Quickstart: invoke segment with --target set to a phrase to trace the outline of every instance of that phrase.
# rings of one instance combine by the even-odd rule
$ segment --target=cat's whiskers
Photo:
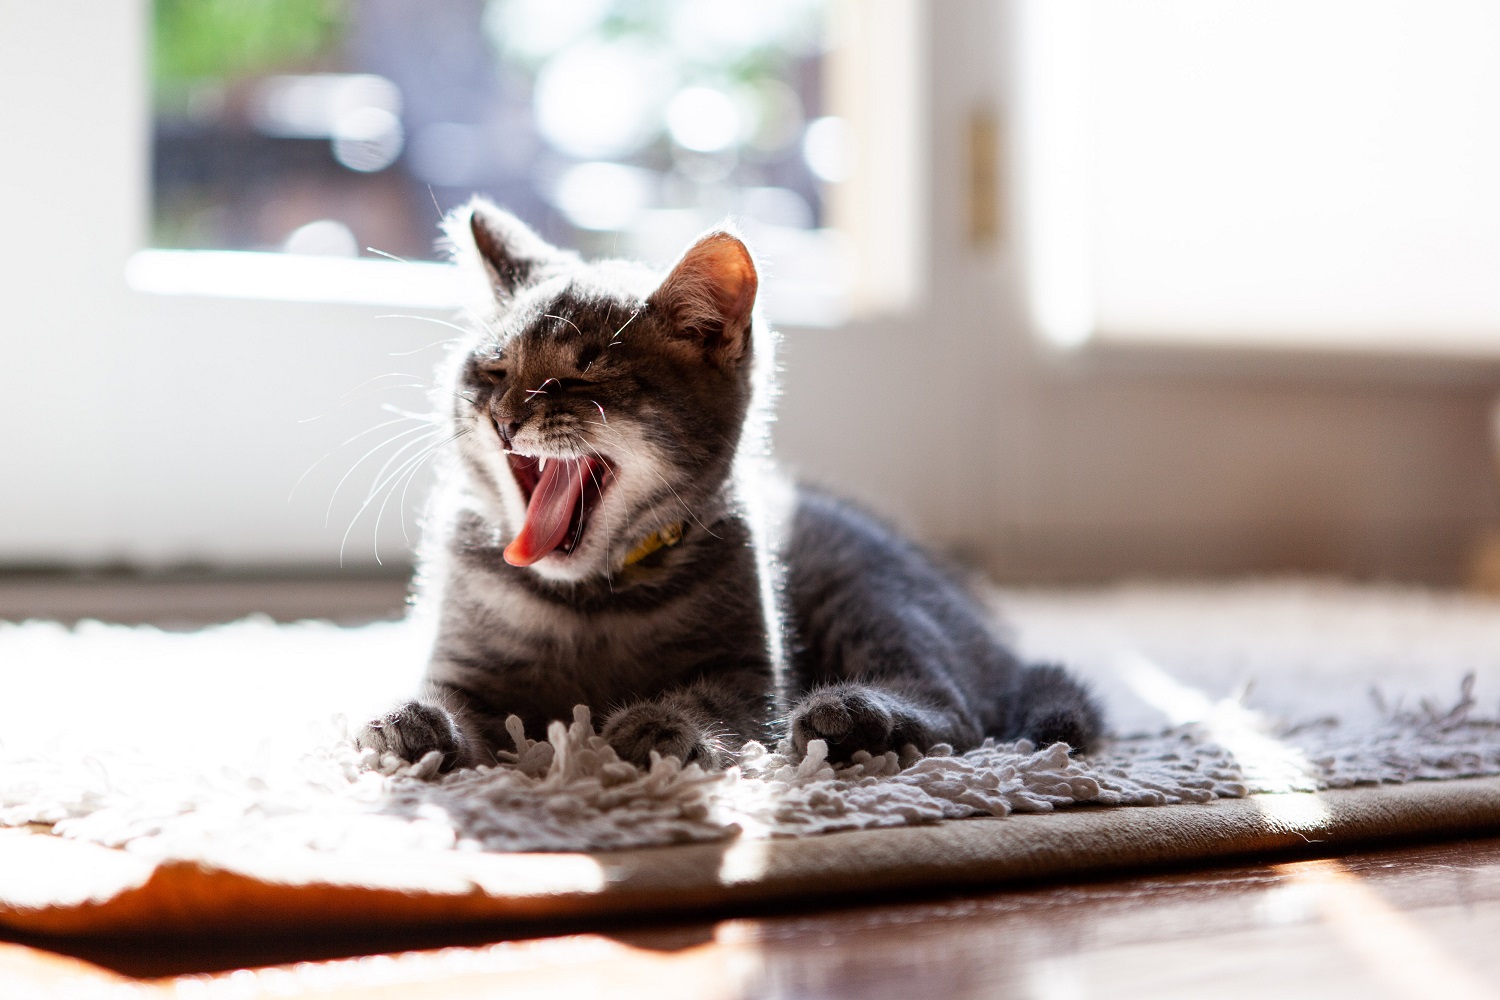
[[[331,513],[342,487],[364,462],[384,448],[400,440],[423,432],[436,433],[442,430],[440,426],[428,425],[411,428],[393,435],[366,452],[350,467],[337,483],[331,495],[325,514],[325,526],[331,519]]]
[[[582,331],[576,323],[566,317],[549,313],[545,313],[542,318],[549,318],[558,320],[567,323],[571,326],[582,336]]]
[[[419,413],[401,408],[391,403],[381,403],[378,408],[383,411],[394,414],[398,416],[427,421],[436,424],[443,422],[444,416],[439,413]]]
[[[575,465],[578,481],[578,502],[579,524],[578,532],[572,543],[575,548],[581,543],[583,534],[586,528],[586,493],[583,478],[583,463],[578,461]]]
[[[411,544],[412,540],[406,526],[407,495],[411,485],[415,481],[416,473],[420,468],[420,464],[407,474],[405,483],[401,491],[398,507],[401,512],[401,526],[404,540],[407,544]],[[466,429],[456,435],[455,439],[461,438],[470,432]],[[429,457],[437,452],[429,452]]]
[[[721,537],[707,526],[690,507],[667,478],[660,473],[649,461],[643,460],[618,430],[604,423],[594,424],[613,433],[620,450],[629,455],[632,460],[632,466],[639,465],[648,469],[663,483],[691,519],[710,536],[717,538]],[[595,423],[589,420],[584,423]]]
[[[406,459],[398,469],[386,480],[376,485],[353,516],[342,537],[339,553],[340,566],[342,566],[348,539],[360,517],[373,501],[377,493],[389,483],[393,482],[412,465],[419,464],[439,449],[463,436],[468,429],[461,430],[429,446],[423,451]],[[374,541],[377,565],[384,565],[379,556],[377,535]]]
[[[377,489],[377,485],[402,455],[414,448],[420,448],[429,443],[432,438],[443,432],[444,428],[440,427],[434,427],[429,435],[415,438],[403,445],[388,457],[372,478],[372,483],[366,495],[365,500],[371,499]]]
[[[614,332],[611,342],[606,346],[610,347],[614,346],[620,342],[620,338],[624,331],[640,314],[642,310],[638,308],[626,321],[622,326]]]
[[[734,441],[734,437],[731,433],[721,432],[715,436],[705,438],[701,429],[694,432],[699,436],[700,440],[708,440],[727,447],[732,445]]]
[[[407,378],[415,381],[390,385],[373,386],[364,393],[393,389],[403,389],[407,388],[422,389],[430,392],[435,390],[443,394],[449,395],[471,405],[475,405],[475,400],[470,396],[456,390],[445,383],[427,377],[405,373],[394,372],[372,377],[364,381],[341,397],[340,405],[344,405],[356,398],[354,394],[362,387],[383,378]]]
[[[398,372],[386,372],[368,378],[355,385],[340,396],[340,405],[352,401],[360,391],[383,379],[396,378],[402,378],[418,380],[418,387],[430,386],[434,384],[432,380],[420,375]],[[379,386],[373,388],[388,388],[385,386]],[[403,387],[414,387],[412,386],[399,386]]]
[[[491,338],[496,338],[496,330],[494,324],[484,317],[470,314],[467,318],[468,326],[435,317],[415,314],[382,314],[374,317],[378,319],[407,319],[436,324],[453,330],[462,335],[440,343],[453,343],[472,336],[477,332],[482,333]]]
[[[398,383],[369,386],[365,388],[356,387],[344,394],[334,408],[309,418],[302,419],[298,423],[309,423],[323,418],[340,409],[377,392],[411,389],[417,389],[430,393],[437,390],[471,405],[476,405],[475,399],[458,391],[448,388],[433,381],[429,380],[422,382]],[[374,379],[372,379],[360,384],[364,387]]]
[[[603,489],[592,467],[589,468],[590,476],[599,492],[600,504],[595,516],[603,519],[606,537],[605,548],[605,571],[607,584],[613,593],[612,553],[613,549],[611,525],[603,503]],[[613,473],[613,467],[582,432],[575,432],[574,436],[577,441],[594,454],[609,472]]]
[[[547,378],[537,389],[527,390],[526,389],[528,400],[532,399],[539,394],[547,394],[546,388],[549,383],[556,382],[561,386],[561,381],[556,378]]]
[[[430,380],[423,384],[370,385],[384,378],[394,377],[421,378],[417,376],[403,375],[399,373],[387,373],[364,380],[343,393],[333,407],[313,416],[299,419],[298,424],[310,423],[322,419],[360,399],[372,393],[392,389],[412,388],[431,389],[436,384]]]
[[[380,314],[373,318],[380,319],[408,319],[426,322],[446,327],[466,336],[470,334],[470,330],[458,324],[435,317],[412,314]]]
[[[405,463],[405,471],[393,474],[394,481],[387,491],[377,511],[373,532],[376,561],[378,565],[382,565],[378,549],[380,525],[383,517],[383,513],[391,498],[396,495],[396,487],[404,482],[398,506],[403,540],[410,544],[411,540],[406,528],[405,517],[405,504],[406,492],[422,465],[442,448],[442,442],[424,451],[417,461]],[[466,427],[455,434],[451,440],[456,440],[468,432]]]
[[[429,453],[432,442],[431,437],[414,439],[390,457],[376,474],[360,508],[361,512],[372,503],[385,484],[395,482],[417,457]],[[386,493],[386,498],[378,509],[374,530],[377,564],[382,564],[379,557],[378,546],[379,528],[384,507],[394,489],[393,485]],[[401,455],[414,448],[418,449],[417,453],[401,460]],[[397,466],[387,480],[386,475],[393,465]]]
[[[289,504],[302,482],[321,464],[342,448],[367,435],[389,426],[409,421],[427,421],[431,419],[421,415],[396,412],[401,413],[397,418],[377,424],[351,436],[327,452],[308,467],[299,477],[289,493],[287,499]]]
[[[443,340],[435,341],[424,346],[406,351],[391,352],[386,355],[393,358],[408,357],[442,346],[450,345],[457,342],[460,338],[448,338]]]

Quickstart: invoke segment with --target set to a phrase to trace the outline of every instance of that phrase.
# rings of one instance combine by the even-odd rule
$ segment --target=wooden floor
[[[500,997],[781,998],[1152,997],[1229,999],[1243,997],[1463,998],[1500,995],[1500,838],[1387,850],[1351,856],[841,907],[814,907],[803,912],[514,936],[473,928],[399,939],[344,941],[332,936],[288,941],[125,941],[0,943],[0,996],[112,996],[428,998]]]

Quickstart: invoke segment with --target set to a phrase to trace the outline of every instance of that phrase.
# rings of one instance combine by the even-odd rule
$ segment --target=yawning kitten
[[[580,703],[593,706],[604,736],[624,759],[645,764],[652,751],[718,768],[745,742],[788,730],[799,752],[813,739],[827,740],[832,758],[945,742],[966,750],[988,735],[1089,748],[1101,731],[1100,713],[1084,690],[1056,666],[1023,666],[995,637],[971,597],[913,546],[839,501],[793,488],[778,477],[767,455],[774,338],[754,310],[758,281],[754,259],[738,236],[720,229],[698,239],[664,278],[636,265],[613,261],[589,263],[547,244],[514,217],[481,200],[446,220],[459,263],[485,278],[487,303],[440,377],[457,444],[428,516],[419,580],[419,607],[436,618],[437,635],[423,695],[363,729],[360,744],[413,760],[436,748],[448,767],[485,763],[510,743],[503,721],[516,713],[534,738]]]

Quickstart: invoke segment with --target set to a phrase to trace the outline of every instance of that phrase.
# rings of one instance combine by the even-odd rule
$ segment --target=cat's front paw
[[[860,749],[877,756],[891,750],[899,750],[896,716],[877,693],[858,687],[829,687],[813,691],[792,710],[789,721],[794,746],[799,753],[805,753],[809,742],[817,738],[826,742],[829,760],[848,761]]]
[[[651,751],[655,751],[664,757],[674,756],[683,764],[696,763],[708,770],[721,769],[729,763],[728,754],[693,718],[678,708],[653,702],[639,702],[614,712],[605,723],[601,734],[621,758],[642,767],[649,767]]]
[[[357,746],[374,750],[380,756],[391,753],[404,760],[415,763],[435,749],[443,754],[442,772],[450,770],[458,764],[463,753],[463,738],[456,722],[450,713],[438,705],[426,702],[410,701],[396,710],[368,723],[354,739]]]

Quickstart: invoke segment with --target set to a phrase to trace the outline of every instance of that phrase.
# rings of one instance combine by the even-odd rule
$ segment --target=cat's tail
[[[1030,740],[1040,748],[1059,742],[1067,743],[1073,752],[1088,752],[1096,748],[1103,733],[1103,715],[1098,703],[1086,686],[1053,663],[1023,667],[1012,706],[1012,733]]]

